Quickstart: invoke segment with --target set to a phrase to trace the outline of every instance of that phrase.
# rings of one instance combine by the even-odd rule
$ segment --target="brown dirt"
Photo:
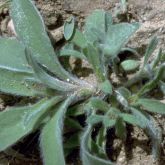
[[[84,18],[91,12],[95,9],[102,8],[112,12],[115,21],[124,21],[134,22],[136,21],[141,22],[141,27],[137,32],[132,38],[128,44],[128,46],[137,48],[143,52],[143,49],[149,41],[152,36],[155,35],[159,38],[159,46],[155,52],[161,47],[164,48],[165,46],[165,0],[153,0],[155,1],[147,0],[128,0],[128,8],[127,12],[123,14],[120,10],[120,20],[116,16],[116,11],[120,9],[120,8],[119,0],[36,0],[37,7],[40,11],[49,30],[54,30],[62,26],[64,22],[68,17],[72,16],[76,16],[80,28],[84,23]],[[162,127],[163,131],[163,137],[164,139],[162,145],[163,149],[160,162],[154,162],[151,155],[150,146],[150,142],[149,140],[142,131],[136,128],[134,129],[133,134],[128,147],[129,148],[127,156],[124,150],[124,146],[122,146],[117,159],[117,164],[120,165],[165,165],[165,118],[160,116],[156,116],[158,123]],[[21,156],[17,153],[14,154],[14,156],[8,155],[5,153],[0,153],[0,164],[4,165],[11,164],[15,165],[24,164],[39,164],[38,159],[34,158],[33,157],[34,161],[29,161],[24,158],[24,162],[22,162],[22,154]],[[7,28],[7,24],[10,19],[8,15],[8,8],[5,7],[0,13],[0,34],[4,36],[11,36]],[[0,102],[0,110],[4,108],[4,105],[8,105],[8,99],[6,100],[3,96]],[[130,157],[129,152],[133,154]],[[78,163],[74,163],[72,164],[78,165]],[[127,158],[129,154],[129,161]]]

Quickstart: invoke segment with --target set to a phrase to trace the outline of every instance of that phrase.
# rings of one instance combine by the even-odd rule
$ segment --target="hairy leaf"
[[[86,20],[85,29],[84,33],[88,41],[92,42],[93,44],[96,41],[100,40],[102,37],[102,41],[104,39],[105,35],[106,32],[109,27],[112,23],[112,18],[111,14],[103,10],[97,10],[92,13],[92,14],[88,16]],[[100,35],[96,35],[97,32]]]
[[[112,85],[109,80],[105,80],[104,82],[100,84],[100,89],[106,94],[112,94]]]
[[[98,123],[103,121],[104,117],[103,115],[97,115],[96,114],[89,116],[87,119],[87,123],[92,125],[97,124],[98,124]]]
[[[139,65],[140,65],[139,61],[135,60],[127,60],[123,61],[120,65],[120,66],[126,73],[129,72],[136,71],[134,70],[138,69]]]
[[[87,58],[89,62],[92,66],[97,77],[98,81],[102,82],[103,81],[105,80],[105,74],[103,68],[103,66],[100,59],[99,50],[95,47],[94,46],[94,45],[89,43],[85,49],[83,51],[84,54]]]
[[[73,43],[77,46],[82,49],[86,47],[87,45],[87,41],[83,34],[84,33],[82,33],[77,29],[76,29],[73,36],[72,35],[71,42]]]
[[[76,58],[85,59],[86,59],[86,58],[83,53],[77,50],[74,50],[74,45],[72,44],[67,44],[60,50],[59,55],[60,56],[72,56]]]
[[[122,117],[118,117],[116,120],[115,127],[115,132],[116,136],[120,138],[121,139],[125,140],[126,138],[126,126],[124,122]]]
[[[100,158],[96,156],[92,153],[89,150],[88,145],[91,133],[91,129],[92,130],[90,126],[89,126],[85,132],[83,138],[82,136],[81,145],[81,154],[83,165],[116,165],[109,160],[105,160]]]
[[[50,75],[36,62],[34,58],[31,54],[30,52],[26,51],[26,55],[28,62],[32,67],[38,79],[43,83],[49,87],[56,90],[61,91],[65,91],[65,92],[74,90],[77,87],[71,84],[60,80]]]
[[[73,16],[72,18],[69,19],[71,20],[66,21],[64,25],[64,36],[66,40],[70,40],[73,35],[75,28],[75,20]]]
[[[97,10],[92,13],[92,14],[88,16],[86,20],[85,29],[84,33],[88,41],[92,42],[93,43],[99,39],[100,37],[103,38],[105,37],[105,33],[109,27],[112,23],[112,18],[111,14],[108,14],[110,13],[103,11],[105,10]],[[98,36],[94,34],[95,29],[99,31],[97,32],[104,34],[100,36],[100,35]]]
[[[46,92],[46,86],[45,88],[42,84],[35,82],[31,83],[25,80],[28,79],[34,79],[33,74],[24,72],[19,72],[11,70],[0,68],[0,91],[6,93],[21,96],[30,96],[43,95],[47,95]]]
[[[161,64],[157,71],[156,72],[156,73],[153,79],[144,85],[139,91],[137,95],[140,97],[142,95],[147,92],[148,92],[153,89],[159,84],[160,80],[162,80],[165,73],[165,64]]]
[[[148,46],[147,47],[144,57],[144,60],[143,67],[146,65],[150,57],[154,51],[158,43],[158,41],[157,37],[153,37],[150,42]]]
[[[63,119],[65,115],[66,111],[68,107],[71,103],[74,97],[74,96],[71,95],[70,97],[63,102],[61,104],[59,107],[55,109],[55,113],[52,118],[43,128],[41,134],[40,140],[40,144],[42,152],[44,163],[46,165],[58,164],[59,165],[65,165],[65,161],[63,149],[62,134],[63,123]]]
[[[153,118],[148,114],[144,112],[142,112],[137,109],[132,107],[131,109],[133,116],[134,114],[137,119],[138,119],[141,124],[139,126],[147,132],[147,133],[150,137],[152,141],[152,153],[155,159],[159,159],[160,153],[160,149],[162,138],[162,134],[159,127],[156,124]]]
[[[117,56],[117,55],[121,50],[121,49],[127,42],[130,36],[133,35],[134,32],[139,28],[139,24],[137,23],[131,24],[125,23],[121,23],[119,24],[111,25],[108,30],[106,38],[106,43],[107,44],[103,45],[104,51],[108,58],[109,56],[113,58]]]
[[[89,104],[95,109],[100,110],[104,112],[107,112],[109,110],[110,106],[107,104],[109,103],[107,103],[102,100],[98,98],[91,98]]]
[[[126,88],[125,87],[121,87],[117,89],[118,92],[126,99],[127,99],[131,96],[131,92]]]
[[[151,64],[151,68],[153,69],[158,65],[161,60],[162,54],[162,49],[160,48],[157,55]]]
[[[45,99],[44,99],[37,103],[33,105],[22,107],[16,107],[10,108],[2,112],[0,112],[0,151],[1,151],[12,145],[22,138],[26,135],[30,133],[36,129],[39,125],[43,118],[46,111],[61,100],[61,97],[56,97],[49,100]]]
[[[142,99],[138,99],[138,101],[134,104],[141,105],[144,109],[144,110],[155,113],[165,114],[165,104],[160,102],[161,101],[153,100],[155,99],[150,99],[140,98]]]
[[[28,72],[32,72],[32,71],[26,60],[25,55],[24,48],[22,44],[17,40],[13,38],[12,39],[6,38],[0,38],[0,68],[10,69],[11,70],[15,71]]]
[[[119,115],[123,118],[124,121],[130,124],[135,126],[139,126],[141,129],[142,125],[141,127],[142,124],[141,123],[135,115],[123,113]]]
[[[46,29],[45,29],[43,21],[39,13],[31,0],[12,0],[11,10],[11,14],[17,34],[20,39],[25,45],[27,47],[28,47],[33,54],[37,61],[48,68],[53,72],[59,77],[66,80],[70,76],[63,68],[60,64],[57,58],[53,48],[49,39],[46,33]]]

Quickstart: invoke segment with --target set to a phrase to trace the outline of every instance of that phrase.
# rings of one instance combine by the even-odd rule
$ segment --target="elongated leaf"
[[[104,72],[103,68],[103,64],[101,63],[99,51],[95,46],[89,43],[83,51],[84,54],[87,58],[89,62],[92,66],[97,77],[98,81],[103,82],[105,80],[105,76],[103,75],[107,75]]]
[[[111,119],[107,116],[105,116],[103,122],[104,127],[107,128],[111,128],[115,126],[116,120],[117,119]]]
[[[74,32],[75,28],[75,20],[73,16],[72,18],[69,19],[71,20],[66,21],[64,25],[64,36],[66,40],[70,40]]]
[[[83,34],[84,33],[82,33],[77,29],[76,29],[74,34],[71,39],[71,42],[78,46],[79,47],[83,49],[84,48],[87,46],[87,41]]]
[[[83,165],[116,165],[110,161],[102,159],[94,155],[91,154],[93,153],[90,153],[88,146],[89,139],[91,138],[90,136],[92,128],[89,126],[85,132],[83,138],[82,136],[81,145],[81,154]]]
[[[34,78],[32,74],[24,72],[19,72],[11,70],[5,69],[0,68],[0,91],[6,93],[21,96],[29,96],[42,95],[46,95],[46,87],[45,87],[39,83],[33,82],[34,83],[29,83],[29,82],[25,80],[29,78]]]
[[[17,40],[13,38],[12,39],[6,38],[0,38],[0,68],[11,69],[9,70],[17,71],[32,72],[31,68],[30,67],[27,62],[26,57],[25,59],[25,54],[23,45]]]
[[[69,83],[62,81],[61,81],[58,79],[50,75],[35,61],[34,57],[32,57],[30,51],[29,53],[27,49],[26,54],[26,55],[28,62],[32,67],[36,75],[39,80],[46,85],[51,88],[59,91],[72,91],[77,87]]]
[[[98,153],[97,154],[100,158],[107,159],[106,148],[106,141],[107,129],[103,127],[102,126],[99,130],[99,131],[96,137],[96,144],[98,147]]]
[[[126,88],[125,87],[121,87],[117,89],[118,92],[126,99],[127,99],[131,96],[131,92]]]
[[[106,94],[112,94],[112,85],[109,80],[105,80],[104,82],[100,84],[100,89]]]
[[[139,61],[135,60],[127,60],[123,61],[120,65],[120,66],[126,73],[131,72],[137,70],[140,64]]]
[[[83,55],[83,54],[78,51],[74,50],[71,50],[67,49],[69,50],[65,49],[60,51],[60,56],[72,56],[76,58],[85,59],[87,58]]]
[[[139,126],[141,129],[142,125],[141,127],[142,124],[135,115],[127,114],[123,113],[119,115],[123,118],[124,121],[135,126]]]
[[[33,131],[38,127],[44,116],[42,116],[51,106],[59,102],[61,99],[60,97],[56,97],[49,100],[45,99],[33,105],[28,106],[24,107],[18,107],[10,108],[2,112],[0,112],[0,151],[1,151],[12,145],[25,136]]]
[[[74,96],[70,96],[68,99],[61,103],[61,105],[57,108],[55,113],[51,120],[46,124],[42,130],[41,135],[40,144],[42,152],[44,163],[46,165],[58,164],[59,165],[65,165],[65,161],[63,149],[62,135],[63,121],[64,116],[66,111],[72,100]]]
[[[116,120],[115,127],[115,132],[116,136],[122,139],[123,140],[127,139],[126,138],[126,126],[124,122],[122,117],[118,117]]]
[[[151,68],[153,69],[158,65],[161,60],[162,54],[162,49],[160,48],[157,55],[151,64]]]
[[[157,37],[153,37],[150,42],[148,46],[147,47],[144,57],[144,60],[143,67],[146,65],[150,57],[154,51],[158,43],[158,41]]]
[[[75,117],[76,116],[83,115],[85,113],[84,108],[85,104],[84,106],[84,103],[80,104],[78,104],[69,108],[67,112],[67,116]]]
[[[66,80],[69,76],[69,75],[63,68],[60,64],[57,58],[53,48],[49,39],[46,33],[46,32],[43,21],[39,13],[31,0],[12,0],[11,10],[11,14],[17,34],[20,39],[25,45],[27,47],[28,47],[35,57],[40,63],[44,65],[57,75],[59,77]]]
[[[131,37],[139,27],[139,24],[137,23],[131,24],[125,23],[121,23],[119,24],[111,25],[108,30],[106,38],[106,43],[107,44],[103,45],[105,54],[108,56],[106,57],[113,57],[113,58],[117,56],[117,55],[120,51],[123,46],[124,48],[124,46],[128,41],[129,37]]]
[[[100,110],[104,112],[107,112],[109,110],[110,106],[107,104],[109,103],[107,103],[102,100],[98,98],[91,98],[89,104],[95,109]]]
[[[103,115],[98,115],[94,114],[96,115],[92,115],[87,118],[87,123],[91,125],[97,124],[103,121],[104,117]]]
[[[115,91],[117,96],[116,99],[117,97],[118,102],[126,108],[128,107],[128,102],[124,95],[123,94],[125,93],[122,92],[121,94],[120,91],[116,90],[118,91]]]
[[[138,119],[141,124],[139,126],[145,130],[146,130],[147,133],[150,137],[152,141],[152,153],[154,157],[154,159],[159,159],[160,153],[160,149],[162,138],[162,134],[160,129],[158,125],[157,126],[154,120],[149,114],[142,112],[137,109],[132,107],[131,110],[133,115]]]
[[[112,23],[112,16],[108,13],[103,10],[97,10],[92,13],[92,14],[88,16],[86,20],[85,29],[84,33],[88,41],[89,41],[93,43],[96,41],[98,41],[100,37],[101,37],[103,41],[105,37],[105,34],[107,30]],[[99,33],[101,33],[104,35],[100,35],[98,36],[94,34],[94,29],[97,29]]]
[[[144,85],[139,91],[137,95],[140,97],[142,95],[147,92],[148,92],[153,89],[159,84],[160,80],[162,80],[165,73],[165,63],[163,64],[161,64],[156,73],[153,79]]]
[[[142,98],[144,99],[137,99],[139,100],[135,103],[138,105],[140,105],[147,111],[155,113],[165,114],[165,104],[153,99],[148,99]]]

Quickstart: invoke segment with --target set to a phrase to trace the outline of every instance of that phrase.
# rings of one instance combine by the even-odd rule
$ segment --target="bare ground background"
[[[82,27],[84,23],[84,18],[95,9],[104,9],[112,12],[115,21],[118,22],[118,21],[135,22],[137,21],[141,23],[141,27],[137,32],[131,39],[127,45],[138,49],[141,54],[143,53],[147,44],[152,36],[155,35],[159,38],[159,45],[153,56],[155,55],[157,51],[161,46],[165,52],[165,0],[128,0],[128,7],[127,12],[123,14],[120,9],[120,5],[119,0],[36,0],[36,4],[42,15],[44,19],[45,23],[51,34],[55,34],[55,37],[60,37],[57,39],[55,38],[56,45],[63,42],[61,32],[59,28],[61,27],[66,19],[71,16],[75,16],[77,19],[79,27]],[[159,124],[163,130],[163,138],[161,160],[157,162],[153,162],[150,150],[150,142],[143,132],[135,128],[134,133],[131,139],[128,143],[127,154],[122,146],[117,159],[117,165],[165,165],[165,119],[160,116],[156,116]],[[36,146],[34,150],[34,144],[38,146],[36,134],[35,137],[31,136],[25,141],[17,151],[13,150],[10,150],[5,153],[0,153],[0,165],[35,165],[42,164],[39,158],[38,153],[39,153]],[[3,36],[11,36],[10,30],[8,27],[8,23],[10,19],[9,14],[8,8],[6,6],[0,13],[0,34]],[[16,102],[20,102],[19,98],[15,98],[10,96],[1,95],[0,104],[0,109],[3,110],[7,106],[13,105]],[[73,154],[73,159],[74,161],[69,164],[77,165],[80,164],[77,160],[79,158],[75,158],[76,154]],[[118,10],[121,18],[119,20],[116,16]],[[31,143],[33,144],[33,145],[29,144],[29,139],[33,139]],[[1,2],[4,0],[0,0],[0,4]],[[161,99],[164,101],[164,98]]]

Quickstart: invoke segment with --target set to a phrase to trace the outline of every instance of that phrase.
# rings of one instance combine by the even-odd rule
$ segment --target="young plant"
[[[159,101],[146,98],[148,92],[158,85],[163,86],[164,80],[162,72],[164,72],[164,63],[162,58],[158,58],[152,65],[154,78],[149,80],[141,89],[138,93],[131,93],[126,87],[130,88],[133,83],[129,84],[123,84],[125,87],[119,87],[115,88],[113,81],[110,81],[110,70],[112,70],[118,75],[120,71],[119,67],[120,59],[118,55],[123,49],[129,38],[139,27],[138,23],[129,24],[127,23],[113,24],[111,14],[102,10],[97,10],[88,17],[84,28],[84,32],[79,31],[75,26],[75,22],[73,18],[64,24],[64,35],[68,43],[57,53],[55,53],[46,32],[42,18],[31,0],[13,0],[11,3],[11,13],[18,39],[0,38],[0,71],[1,75],[0,80],[0,91],[4,93],[25,97],[30,97],[34,99],[36,103],[20,107],[10,107],[0,113],[0,152],[10,147],[18,141],[36,130],[40,130],[40,146],[44,164],[49,165],[65,165],[65,155],[69,154],[72,149],[79,146],[81,134],[83,129],[81,125],[72,118],[86,113],[87,119],[87,127],[82,137],[80,147],[81,157],[83,165],[106,165],[114,164],[107,157],[106,149],[107,133],[107,129],[114,127],[118,138],[126,139],[126,123],[138,126],[146,131],[153,141],[153,153],[158,157],[161,139],[160,129],[155,127],[153,117],[148,112],[165,114],[165,105]],[[96,77],[98,83],[88,82],[79,78],[65,70],[59,61],[57,54],[60,56],[71,56],[82,59],[87,60],[91,66]],[[73,135],[63,144],[63,138],[65,142],[63,127],[66,125],[72,129]],[[91,135],[95,124],[99,122],[103,123],[94,140]],[[146,72],[145,66],[147,62],[139,73],[138,71],[138,75],[142,81],[141,73]],[[128,65],[134,66],[131,61],[127,61],[123,66]],[[151,52],[149,46],[147,52]],[[146,53],[146,59],[150,56]],[[127,66],[122,68],[126,70]],[[64,117],[66,119],[64,124]]]

